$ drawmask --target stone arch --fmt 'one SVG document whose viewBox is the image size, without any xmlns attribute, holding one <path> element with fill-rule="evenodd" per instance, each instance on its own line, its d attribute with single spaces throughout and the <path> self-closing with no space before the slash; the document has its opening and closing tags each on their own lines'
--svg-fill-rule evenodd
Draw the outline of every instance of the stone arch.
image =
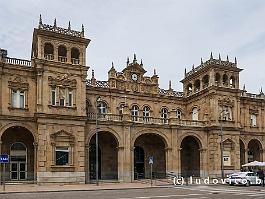
<svg viewBox="0 0 265 199">
<path fill-rule="evenodd" d="M 262 154 L 262 150 L 263 148 L 262 143 L 258 138 L 254 138 L 249 141 L 247 146 L 248 150 L 248 162 L 251 162 L 256 160 L 257 161 L 262 161 L 263 159 Z"/>
<path fill-rule="evenodd" d="M 196 136 L 192 135 L 185 135 L 182 139 L 180 143 L 180 150 L 181 148 L 180 154 L 181 172 L 182 176 L 186 177 L 190 176 L 194 176 L 198 177 L 200 176 L 200 172 L 202 169 L 202 164 L 203 164 L 201 160 L 202 143 L 200 141 Z"/>
<path fill-rule="evenodd" d="M 98 131 L 99 133 L 102 132 L 108 132 L 112 134 L 116 140 L 118 145 L 118 147 L 119 147 L 123 146 L 121 136 L 113 129 L 109 127 L 100 127 L 100 130 Z M 95 135 L 96 131 L 96 129 L 93 129 L 89 132 L 87 133 L 89 133 L 85 140 L 85 144 L 88 145 L 89 145 L 90 142 L 92 137 Z"/>
<path fill-rule="evenodd" d="M 132 137 L 131 142 L 131 146 L 133 146 L 137 138 L 141 136 L 141 135 L 148 134 L 154 134 L 160 136 L 163 140 L 166 148 L 171 148 L 171 144 L 170 144 L 169 140 L 165 134 L 157 130 L 151 129 L 143 129 L 139 131 Z"/>
<path fill-rule="evenodd" d="M 184 134 L 178 139 L 179 141 L 179 148 L 181 148 L 181 144 L 184 139 L 189 136 L 193 137 L 194 138 L 198 141 L 200 148 L 200 149 L 204 149 L 206 147 L 204 147 L 205 145 L 203 141 L 203 139 L 199 134 L 192 132 L 186 132 L 188 133 L 184 132 L 186 133 Z"/>
<path fill-rule="evenodd" d="M 153 167 L 153 173 L 152 173 L 155 178 L 164 178 L 166 173 L 167 151 L 167 146 L 166 141 L 160 133 L 152 131 L 153 132 L 147 131 L 144 132 L 142 131 L 133 137 L 133 141 L 132 143 L 134 154 L 134 179 L 145 178 L 150 178 L 150 168 L 148 163 L 150 157 L 153 157 L 154 162 Z M 139 154 L 139 150 L 140 148 L 142 153 Z M 144 157 L 139 158 L 139 155 Z"/>
<path fill-rule="evenodd" d="M 8 129 L 12 127 L 22 127 L 26 129 L 30 132 L 31 132 L 32 135 L 34 139 L 34 142 L 37 143 L 38 139 L 37 135 L 36 134 L 36 129 L 35 129 L 31 126 L 27 124 L 23 123 L 15 122 L 11 122 L 13 123 L 9 123 L 5 125 L 0 128 L 0 141 L 1 139 L 1 138 L 4 132 Z"/>
<path fill-rule="evenodd" d="M 246 155 L 247 145 L 245 141 L 243 139 L 239 138 L 240 155 L 240 166 L 242 166 L 242 165 L 247 163 L 246 159 Z"/>
</svg>

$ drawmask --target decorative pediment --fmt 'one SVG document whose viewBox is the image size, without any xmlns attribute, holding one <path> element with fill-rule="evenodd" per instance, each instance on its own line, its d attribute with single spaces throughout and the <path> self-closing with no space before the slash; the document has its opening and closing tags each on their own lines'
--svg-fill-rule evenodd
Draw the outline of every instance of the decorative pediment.
<svg viewBox="0 0 265 199">
<path fill-rule="evenodd" d="M 74 144 L 75 138 L 73 134 L 63 130 L 61 130 L 59 131 L 54 133 L 50 135 L 51 140 L 51 144 L 54 145 L 58 142 L 66 142 L 72 144 Z"/>
<path fill-rule="evenodd" d="M 29 84 L 27 83 L 27 79 L 19 76 L 14 77 L 13 79 L 11 79 L 8 81 L 9 87 L 15 90 L 18 89 L 23 91 L 24 90 L 28 90 Z"/>
<path fill-rule="evenodd" d="M 250 107 L 249 112 L 249 113 L 254 115 L 258 115 L 259 110 L 258 109 L 257 107 L 253 106 L 254 107 Z"/>
<path fill-rule="evenodd" d="M 70 87 L 76 87 L 77 81 L 75 79 L 71 79 L 69 78 L 70 74 L 65 74 L 61 76 L 57 75 L 59 76 L 56 77 L 55 78 L 51 76 L 48 77 L 49 85 L 54 86 Z"/>
<path fill-rule="evenodd" d="M 219 99 L 218 102 L 219 106 L 226 106 L 233 107 L 234 105 L 234 100 L 232 100 L 229 98 L 222 98 L 224 99 Z"/>
</svg>

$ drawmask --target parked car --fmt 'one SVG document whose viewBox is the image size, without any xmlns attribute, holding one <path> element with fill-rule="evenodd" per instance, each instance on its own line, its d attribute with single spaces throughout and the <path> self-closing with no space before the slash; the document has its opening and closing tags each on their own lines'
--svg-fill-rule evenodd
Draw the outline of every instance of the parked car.
<svg viewBox="0 0 265 199">
<path fill-rule="evenodd" d="M 226 180 L 226 183 L 230 185 L 243 185 L 247 186 L 252 185 L 256 185 L 260 183 L 259 177 L 258 177 L 256 173 L 252 172 L 238 172 L 229 175 Z"/>
</svg>

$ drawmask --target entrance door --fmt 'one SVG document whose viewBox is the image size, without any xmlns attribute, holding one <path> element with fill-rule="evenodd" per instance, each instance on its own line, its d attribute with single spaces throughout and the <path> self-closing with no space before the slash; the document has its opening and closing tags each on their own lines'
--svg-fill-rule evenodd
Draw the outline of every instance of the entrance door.
<svg viewBox="0 0 265 199">
<path fill-rule="evenodd" d="M 134 150 L 134 179 L 140 179 L 145 178 L 145 166 L 144 162 L 145 158 L 144 151 L 142 147 L 136 146 Z"/>
<path fill-rule="evenodd" d="M 23 143 L 17 142 L 12 145 L 10 149 L 10 179 L 13 180 L 26 180 L 27 178 L 27 151 L 26 147 Z"/>
<path fill-rule="evenodd" d="M 11 162 L 10 165 L 10 179 L 13 180 L 26 180 L 27 171 L 26 170 L 26 162 L 21 162 L 17 161 L 19 162 Z"/>
</svg>

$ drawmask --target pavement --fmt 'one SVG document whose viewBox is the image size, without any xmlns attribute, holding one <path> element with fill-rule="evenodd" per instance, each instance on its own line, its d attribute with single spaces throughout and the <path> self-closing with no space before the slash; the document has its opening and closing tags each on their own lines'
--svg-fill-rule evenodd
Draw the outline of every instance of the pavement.
<svg viewBox="0 0 265 199">
<path fill-rule="evenodd" d="M 100 182 L 98 186 L 95 184 L 25 184 L 7 183 L 5 186 L 5 191 L 3 190 L 3 186 L 4 185 L 0 186 L 0 194 L 11 193 L 25 193 L 46 192 L 59 192 L 80 191 L 86 191 L 107 190 L 112 190 L 133 189 L 137 189 L 156 188 L 169 187 L 174 185 L 167 180 L 163 181 L 153 181 L 153 185 L 151 187 L 150 180 L 143 180 L 141 181 L 136 181 L 132 183 L 106 182 Z"/>
</svg>

